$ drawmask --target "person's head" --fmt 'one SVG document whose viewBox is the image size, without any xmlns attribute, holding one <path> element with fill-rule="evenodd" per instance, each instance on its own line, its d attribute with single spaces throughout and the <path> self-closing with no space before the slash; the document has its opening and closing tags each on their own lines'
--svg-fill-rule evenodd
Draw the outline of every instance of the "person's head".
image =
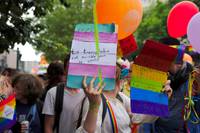
<svg viewBox="0 0 200 133">
<path fill-rule="evenodd" d="M 170 67 L 169 70 L 169 71 L 171 74 L 175 74 L 182 68 L 182 64 L 178 64 L 173 62 Z"/>
<path fill-rule="evenodd" d="M 124 81 L 126 80 L 130 80 L 130 76 L 131 70 L 130 71 L 131 65 L 131 63 L 127 60 L 129 59 L 121 58 L 117 60 L 116 73 L 116 85 L 117 85 L 119 90 L 118 90 L 119 92 L 121 88 L 122 90 L 122 87 L 121 87 Z"/>
<path fill-rule="evenodd" d="M 191 56 L 195 67 L 198 66 L 200 66 L 200 54 L 196 52 L 192 51 L 191 51 L 187 53 Z"/>
<path fill-rule="evenodd" d="M 13 89 L 16 94 L 16 99 L 22 102 L 25 102 L 27 104 L 34 104 L 37 100 L 41 94 L 42 92 L 42 84 L 41 80 L 37 77 L 33 75 L 29 74 L 19 74 L 15 76 L 12 81 L 12 85 Z"/>
<path fill-rule="evenodd" d="M 172 64 L 171 65 L 169 69 L 169 71 L 171 74 L 175 74 L 182 68 L 183 64 L 183 56 L 185 47 L 180 45 L 180 41 L 174 38 L 168 37 L 160 39 L 160 41 L 161 43 L 169 46 L 169 47 L 176 46 L 178 49 L 178 54 L 176 58 Z"/>
<path fill-rule="evenodd" d="M 50 87 L 50 88 L 56 85 L 61 82 L 64 82 L 65 80 L 65 73 L 64 69 L 63 65 L 64 67 L 63 63 L 56 61 L 51 63 L 50 64 L 47 69 L 48 84 Z"/>
<path fill-rule="evenodd" d="M 11 78 L 20 73 L 19 72 L 19 71 L 15 69 L 11 68 L 5 68 L 1 73 L 2 76 L 6 76 L 6 77 L 10 78 L 11 81 Z"/>
</svg>

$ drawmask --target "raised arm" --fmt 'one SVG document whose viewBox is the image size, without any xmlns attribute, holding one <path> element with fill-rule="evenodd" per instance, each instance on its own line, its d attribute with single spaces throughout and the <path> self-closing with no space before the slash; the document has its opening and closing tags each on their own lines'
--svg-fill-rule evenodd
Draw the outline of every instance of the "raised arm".
<svg viewBox="0 0 200 133">
<path fill-rule="evenodd" d="M 91 80 L 89 85 L 88 86 L 86 82 L 87 78 L 88 77 L 84 77 L 83 82 L 83 88 L 85 93 L 88 98 L 89 102 L 89 108 L 85 121 L 83 125 L 84 130 L 89 133 L 93 133 L 95 132 L 97 127 L 96 124 L 97 126 L 97 121 L 99 109 L 101 102 L 101 95 L 100 97 L 101 92 L 105 85 L 102 86 L 100 82 L 94 89 L 94 83 L 96 78 L 94 78 Z"/>
</svg>

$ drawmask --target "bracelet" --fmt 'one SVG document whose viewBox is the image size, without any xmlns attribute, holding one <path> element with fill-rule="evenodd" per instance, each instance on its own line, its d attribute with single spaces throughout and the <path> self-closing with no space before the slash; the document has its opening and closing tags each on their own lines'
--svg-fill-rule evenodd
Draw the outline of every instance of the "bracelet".
<svg viewBox="0 0 200 133">
<path fill-rule="evenodd" d="M 91 104 L 90 102 L 89 109 L 89 110 L 94 112 L 98 114 L 99 106 L 101 105 L 93 103 Z"/>
</svg>

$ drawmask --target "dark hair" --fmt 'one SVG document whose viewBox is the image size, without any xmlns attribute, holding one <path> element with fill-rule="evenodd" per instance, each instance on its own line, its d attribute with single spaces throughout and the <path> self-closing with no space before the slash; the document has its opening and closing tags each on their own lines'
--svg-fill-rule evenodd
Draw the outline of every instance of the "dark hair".
<svg viewBox="0 0 200 133">
<path fill-rule="evenodd" d="M 51 63 L 50 63 L 47 69 L 47 72 L 48 78 L 55 78 L 56 77 L 64 74 L 64 70 L 63 63 L 57 62 L 59 61 L 55 61 Z"/>
<path fill-rule="evenodd" d="M 65 70 L 69 68 L 67 68 L 69 63 L 70 58 L 70 54 L 67 54 L 64 60 L 64 68 Z"/>
<path fill-rule="evenodd" d="M 30 104 L 34 104 L 42 93 L 42 83 L 40 79 L 36 76 L 34 76 L 30 74 L 19 74 L 15 76 L 12 81 L 12 87 L 17 90 L 21 90 L 21 92 L 23 92 L 22 96 L 27 99 L 29 105 Z"/>
<path fill-rule="evenodd" d="M 165 38 L 160 39 L 160 42 L 166 45 L 180 45 L 180 41 L 174 38 L 169 37 L 165 37 Z"/>
<path fill-rule="evenodd" d="M 65 75 L 65 71 L 63 65 L 64 67 L 63 63 L 57 62 L 59 61 L 55 61 L 53 62 L 48 66 L 47 70 L 48 84 L 47 86 L 49 86 L 46 88 L 50 89 L 52 87 L 57 85 L 58 83 L 63 82 L 63 76 Z"/>
<path fill-rule="evenodd" d="M 192 58 L 194 62 L 194 66 L 197 67 L 199 67 L 200 65 L 200 54 L 196 52 L 192 51 L 187 53 L 192 57 Z"/>
<path fill-rule="evenodd" d="M 19 72 L 19 71 L 15 69 L 11 68 L 5 68 L 1 73 L 1 75 L 5 76 L 12 77 L 20 73 Z"/>
</svg>

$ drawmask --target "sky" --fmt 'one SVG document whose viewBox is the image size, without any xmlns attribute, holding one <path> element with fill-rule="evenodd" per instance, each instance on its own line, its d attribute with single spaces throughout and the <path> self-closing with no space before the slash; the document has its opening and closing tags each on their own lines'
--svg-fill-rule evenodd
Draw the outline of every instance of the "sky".
<svg viewBox="0 0 200 133">
<path fill-rule="evenodd" d="M 14 48 L 14 50 L 17 50 L 18 47 L 21 54 L 22 54 L 21 61 L 38 61 L 39 63 L 40 59 L 40 55 L 43 53 L 39 53 L 34 50 L 32 46 L 28 43 L 24 44 L 26 45 L 18 44 L 16 44 Z M 21 17 L 26 18 L 33 18 L 34 16 L 32 10 L 35 8 L 32 8 L 28 10 L 29 15 L 25 14 Z"/>
<path fill-rule="evenodd" d="M 40 57 L 42 53 L 40 53 L 38 54 L 33 48 L 30 44 L 26 43 L 25 45 L 19 44 L 20 45 L 15 45 L 14 49 L 17 50 L 18 47 L 21 54 L 22 54 L 21 61 L 38 61 L 39 62 L 40 61 Z"/>
</svg>

